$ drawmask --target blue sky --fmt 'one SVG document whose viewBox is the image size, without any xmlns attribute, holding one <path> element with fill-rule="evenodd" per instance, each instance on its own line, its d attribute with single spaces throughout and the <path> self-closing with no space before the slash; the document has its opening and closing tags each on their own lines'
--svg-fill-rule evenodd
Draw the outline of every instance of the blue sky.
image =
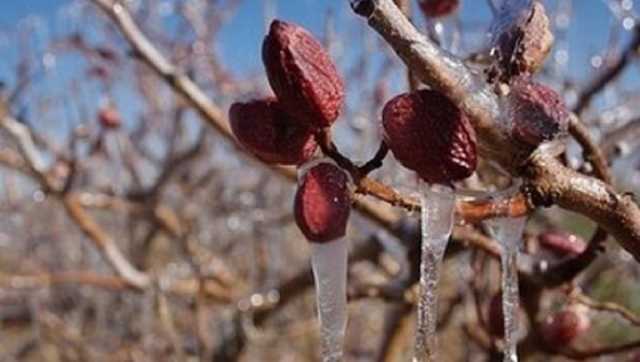
<svg viewBox="0 0 640 362">
<path fill-rule="evenodd" d="M 259 66 L 260 60 L 257 54 L 264 32 L 262 0 L 244 0 L 236 16 L 223 31 L 221 50 L 231 61 L 232 67 L 239 71 Z M 569 34 L 571 47 L 578 52 L 573 60 L 583 62 L 592 53 L 602 48 L 606 43 L 607 31 L 593 31 L 597 29 L 607 30 L 610 20 L 603 0 L 574 0 L 575 21 Z M 297 22 L 317 33 L 321 33 L 324 16 L 330 9 L 337 15 L 339 24 L 343 24 L 344 17 L 353 16 L 349 10 L 347 0 L 280 0 L 274 1 L 278 17 Z M 20 20 L 30 15 L 38 15 L 49 21 L 53 21 L 58 9 L 69 1 L 63 0 L 1 0 L 0 5 L 0 29 L 8 29 L 16 26 Z M 490 16 L 484 0 L 467 0 L 463 2 L 461 16 L 463 20 L 474 23 L 486 23 Z M 555 6 L 555 0 L 547 1 L 549 7 Z"/>
<path fill-rule="evenodd" d="M 593 71 L 588 65 L 592 56 L 606 47 L 612 22 L 612 18 L 604 0 L 573 0 L 573 8 L 574 14 L 568 36 L 568 44 L 571 56 L 566 71 L 570 78 L 580 84 L 593 77 Z M 263 0 L 243 0 L 234 18 L 222 30 L 220 41 L 216 46 L 230 70 L 235 73 L 261 72 L 262 68 L 260 49 L 265 30 Z M 347 58 L 350 49 L 356 49 L 362 46 L 362 34 L 357 32 L 363 20 L 355 16 L 349 8 L 348 0 L 273 0 L 276 17 L 301 24 L 316 34 L 323 34 L 324 16 L 330 11 L 336 16 L 337 32 L 349 40 L 343 46 Z M 23 22 L 25 18 L 36 16 L 42 20 L 48 34 L 54 34 L 74 27 L 60 18 L 60 9 L 65 5 L 70 4 L 70 0 L 0 0 L 0 41 L 2 32 L 14 28 Z M 463 0 L 460 16 L 464 24 L 476 24 L 478 35 L 478 43 L 483 42 L 487 38 L 486 29 L 492 17 L 485 0 Z M 0 78 L 11 82 L 15 64 L 15 39 L 5 38 L 5 44 L 0 43 Z M 638 79 L 637 68 L 631 67 L 627 71 L 624 84 L 632 90 Z M 547 8 L 554 9 L 558 0 L 546 0 Z M 623 44 L 628 36 L 624 31 L 621 39 Z M 50 80 L 49 88 L 57 86 L 54 80 Z M 163 0 L 167 3 L 171 3 L 175 0 Z M 482 44 L 473 44 L 476 49 Z M 66 71 L 58 67 L 59 72 Z M 557 42 L 556 50 L 560 48 Z M 69 69 L 74 70 L 73 65 Z"/>
</svg>

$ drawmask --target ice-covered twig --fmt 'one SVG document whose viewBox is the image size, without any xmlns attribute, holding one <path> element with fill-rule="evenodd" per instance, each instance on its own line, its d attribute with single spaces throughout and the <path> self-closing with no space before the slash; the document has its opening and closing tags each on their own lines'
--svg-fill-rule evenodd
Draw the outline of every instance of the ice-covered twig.
<svg viewBox="0 0 640 362">
<path fill-rule="evenodd" d="M 308 161 L 299 168 L 299 183 L 294 202 L 294 214 L 296 222 L 301 231 L 309 242 L 311 247 L 311 262 L 316 290 L 318 318 L 320 323 L 322 361 L 327 362 L 335 362 L 343 360 L 344 340 L 347 322 L 347 300 L 346 293 L 348 246 L 345 238 L 351 205 L 349 186 L 352 182 L 347 173 L 327 158 Z"/>
<path fill-rule="evenodd" d="M 516 161 L 514 155 L 521 150 L 503 130 L 497 122 L 498 103 L 497 96 L 475 81 L 464 81 L 471 75 L 469 69 L 461 65 L 460 61 L 440 49 L 419 33 L 390 0 L 351 0 L 352 6 L 357 13 L 367 18 L 369 25 L 383 37 L 420 80 L 439 90 L 460 105 L 469 116 L 478 134 L 480 150 L 483 156 L 497 162 L 511 172 L 524 176 L 529 207 L 557 205 L 584 215 L 592 219 L 614 236 L 624 248 L 640 261 L 640 208 L 631 198 L 617 193 L 612 187 L 596 179 L 573 171 L 562 165 L 555 157 L 544 152 L 529 157 L 525 163 L 514 168 Z"/>
</svg>

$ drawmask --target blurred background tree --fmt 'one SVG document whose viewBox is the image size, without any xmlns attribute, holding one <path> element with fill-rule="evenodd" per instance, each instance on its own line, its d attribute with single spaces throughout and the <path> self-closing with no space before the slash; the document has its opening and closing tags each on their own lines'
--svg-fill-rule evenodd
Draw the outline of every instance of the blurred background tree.
<svg viewBox="0 0 640 362">
<path fill-rule="evenodd" d="M 386 42 L 353 13 L 347 1 L 123 0 L 120 14 L 100 7 L 109 0 L 6 1 L 0 5 L 0 166 L 0 354 L 2 360 L 47 361 L 290 361 L 317 360 L 319 346 L 308 247 L 292 218 L 295 171 L 264 166 L 238 147 L 230 136 L 226 116 L 230 103 L 271 94 L 261 63 L 261 43 L 272 18 L 298 22 L 317 36 L 332 55 L 345 79 L 347 102 L 333 136 L 342 153 L 358 164 L 373 158 L 380 144 L 380 111 L 387 99 L 417 84 Z M 521 264 L 521 360 L 529 361 L 580 359 L 632 362 L 640 349 L 640 296 L 638 263 L 612 239 L 586 245 L 596 225 L 585 217 L 553 207 L 534 211 L 529 220 Z M 557 41 L 538 79 L 558 91 L 587 128 L 593 145 L 603 153 L 618 192 L 640 192 L 638 55 L 640 40 L 636 0 L 546 0 L 545 5 Z M 350 319 L 346 345 L 347 361 L 407 361 L 412 351 L 419 240 L 416 214 L 361 194 L 350 224 L 351 260 L 349 274 Z M 458 225 L 447 253 L 440 289 L 440 341 L 443 361 L 500 360 L 499 308 L 492 307 L 500 288 L 499 248 L 481 226 Z M 439 20 L 423 17 L 415 1 L 396 1 L 420 30 L 474 67 L 486 62 L 490 26 L 497 1 L 467 1 L 451 16 Z M 417 179 L 390 157 L 371 176 L 404 196 L 411 196 Z M 566 165 L 587 175 L 599 170 L 588 150 L 583 158 L 583 142 L 571 140 L 562 158 Z M 490 165 L 482 165 L 469 186 L 487 186 L 500 180 Z"/>
</svg>

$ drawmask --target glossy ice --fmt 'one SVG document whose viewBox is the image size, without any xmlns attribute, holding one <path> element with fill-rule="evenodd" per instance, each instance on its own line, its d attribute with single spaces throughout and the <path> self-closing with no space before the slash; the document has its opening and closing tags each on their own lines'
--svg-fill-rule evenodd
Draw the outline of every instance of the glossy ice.
<svg viewBox="0 0 640 362">
<path fill-rule="evenodd" d="M 437 338 L 436 334 L 437 320 L 437 287 L 444 253 L 453 227 L 455 203 L 455 195 L 451 189 L 445 187 L 422 184 L 421 205 L 422 209 L 421 220 L 422 235 L 419 297 L 418 304 L 414 362 L 431 361 L 437 361 Z"/>
<path fill-rule="evenodd" d="M 501 262 L 502 266 L 502 289 L 504 324 L 505 328 L 504 341 L 504 362 L 517 362 L 517 344 L 518 320 L 517 316 L 519 303 L 518 278 L 517 269 L 517 256 L 522 243 L 522 235 L 526 221 L 526 217 L 519 217 L 517 218 L 498 218 L 490 221 L 494 236 L 502 246 Z"/>
<path fill-rule="evenodd" d="M 347 304 L 346 291 L 347 269 L 347 242 L 341 238 L 327 243 L 311 243 L 311 261 L 315 283 L 318 315 L 320 324 L 322 343 L 321 349 L 322 361 L 327 362 L 341 361 L 343 357 L 344 338 L 347 322 Z"/>
</svg>

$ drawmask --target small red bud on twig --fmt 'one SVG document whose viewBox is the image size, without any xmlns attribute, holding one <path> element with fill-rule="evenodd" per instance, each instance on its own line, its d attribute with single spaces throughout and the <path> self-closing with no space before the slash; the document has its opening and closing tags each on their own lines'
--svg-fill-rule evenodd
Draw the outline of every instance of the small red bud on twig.
<svg viewBox="0 0 640 362">
<path fill-rule="evenodd" d="M 348 177 L 343 170 L 331 163 L 323 162 L 309 169 L 303 177 L 295 196 L 294 213 L 297 225 L 308 240 L 314 242 L 326 242 L 334 240 L 345 235 L 351 206 L 350 192 L 348 188 Z"/>
<path fill-rule="evenodd" d="M 262 55 L 270 85 L 286 112 L 316 128 L 324 128 L 330 126 L 338 117 L 343 105 L 344 99 L 343 83 L 333 62 L 328 53 L 316 39 L 305 29 L 295 24 L 274 20 L 270 26 L 270 30 L 263 43 Z"/>
<path fill-rule="evenodd" d="M 569 122 L 569 113 L 561 97 L 549 87 L 535 82 L 529 76 L 522 76 L 515 79 L 511 85 L 508 100 L 511 114 L 509 114 L 513 124 L 512 136 L 524 146 L 534 148 L 544 141 L 549 141 L 567 134 Z"/>
<path fill-rule="evenodd" d="M 469 177 L 475 170 L 477 164 L 476 145 L 476 134 L 466 115 L 452 102 L 445 96 L 437 91 L 429 90 L 421 90 L 415 92 L 402 94 L 389 101 L 383 109 L 383 123 L 385 140 L 397 160 L 404 166 L 414 171 L 428 183 L 447 184 Z"/>
<path fill-rule="evenodd" d="M 312 157 L 317 147 L 312 133 L 308 127 L 284 112 L 279 103 L 275 99 L 255 100 L 248 102 L 238 102 L 233 104 L 228 112 L 232 131 L 238 141 L 250 152 L 265 163 L 288 165 L 299 165 Z"/>
</svg>

